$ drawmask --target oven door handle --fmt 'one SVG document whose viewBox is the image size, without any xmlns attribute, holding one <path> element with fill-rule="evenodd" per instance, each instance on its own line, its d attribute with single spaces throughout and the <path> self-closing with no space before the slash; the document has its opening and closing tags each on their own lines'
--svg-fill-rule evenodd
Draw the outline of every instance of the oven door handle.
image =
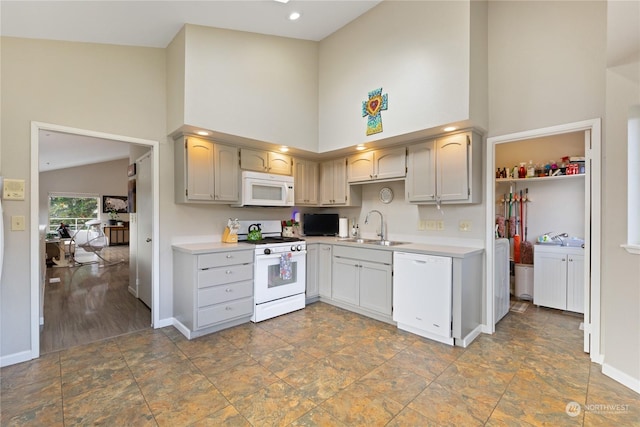
<svg viewBox="0 0 640 427">
<path fill-rule="evenodd" d="M 256 255 L 256 261 L 270 259 L 274 259 L 279 258 L 284 254 L 290 253 L 292 254 L 292 258 L 294 258 L 299 255 L 304 255 L 307 253 L 305 249 L 304 251 L 288 252 L 279 253 L 275 254 L 263 255 L 265 254 Z"/>
</svg>

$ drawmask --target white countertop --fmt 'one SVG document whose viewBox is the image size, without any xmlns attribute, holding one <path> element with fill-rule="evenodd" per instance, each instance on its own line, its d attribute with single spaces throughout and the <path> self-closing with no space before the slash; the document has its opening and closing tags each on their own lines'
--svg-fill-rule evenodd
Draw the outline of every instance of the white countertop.
<svg viewBox="0 0 640 427">
<path fill-rule="evenodd" d="M 172 247 L 175 250 L 191 254 L 198 254 L 216 252 L 228 250 L 236 251 L 237 250 L 250 250 L 256 246 L 254 245 L 240 242 L 240 243 L 205 242 L 198 242 L 196 243 L 185 243 L 173 244 Z"/>
<path fill-rule="evenodd" d="M 464 246 L 435 244 L 415 243 L 409 242 L 391 246 L 382 246 L 371 244 L 350 242 L 336 237 L 316 237 L 308 236 L 303 238 L 308 244 L 319 243 L 357 247 L 390 251 L 406 252 L 445 256 L 456 258 L 464 258 L 482 253 L 485 249 Z M 236 243 L 209 242 L 182 243 L 176 243 L 172 245 L 173 249 L 179 251 L 195 255 L 199 254 L 223 251 L 227 250 L 248 250 L 256 247 L 252 244 L 240 242 Z"/>
</svg>

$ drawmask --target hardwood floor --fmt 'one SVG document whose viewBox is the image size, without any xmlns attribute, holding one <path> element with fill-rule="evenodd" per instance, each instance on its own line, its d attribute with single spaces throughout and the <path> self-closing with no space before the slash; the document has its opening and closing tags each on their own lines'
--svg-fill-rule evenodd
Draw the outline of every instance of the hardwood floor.
<svg viewBox="0 0 640 427">
<path fill-rule="evenodd" d="M 151 318 L 150 309 L 128 291 L 129 281 L 129 246 L 115 246 L 102 249 L 101 255 L 107 260 L 117 264 L 93 263 L 71 267 L 47 267 L 44 297 L 44 324 L 40 328 L 40 350 L 42 354 L 69 348 L 150 328 Z M 77 258 L 87 260 L 86 254 Z M 58 278 L 59 282 L 49 282 Z"/>
</svg>

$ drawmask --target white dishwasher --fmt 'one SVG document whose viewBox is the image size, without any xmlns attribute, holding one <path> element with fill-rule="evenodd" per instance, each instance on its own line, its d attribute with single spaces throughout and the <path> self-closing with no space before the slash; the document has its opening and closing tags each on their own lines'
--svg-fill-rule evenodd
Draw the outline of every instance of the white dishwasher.
<svg viewBox="0 0 640 427">
<path fill-rule="evenodd" d="M 452 330 L 452 259 L 448 257 L 400 252 L 394 252 L 393 306 L 393 320 L 397 322 L 398 328 L 447 344 L 453 345 Z"/>
</svg>

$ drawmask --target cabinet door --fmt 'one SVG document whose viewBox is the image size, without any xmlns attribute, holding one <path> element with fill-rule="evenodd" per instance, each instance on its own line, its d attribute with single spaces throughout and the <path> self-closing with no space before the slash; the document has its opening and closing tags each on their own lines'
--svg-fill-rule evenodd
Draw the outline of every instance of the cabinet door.
<svg viewBox="0 0 640 427">
<path fill-rule="evenodd" d="M 584 290 L 585 286 L 584 281 L 584 256 L 582 255 L 568 254 L 567 273 L 567 310 L 579 313 L 584 313 Z"/>
<path fill-rule="evenodd" d="M 292 161 L 290 156 L 282 153 L 272 152 L 268 152 L 268 172 L 270 173 L 286 175 L 292 175 Z"/>
<path fill-rule="evenodd" d="M 332 298 L 332 245 L 324 244 L 319 244 L 318 263 L 318 274 L 317 276 L 319 292 L 320 296 L 328 298 Z"/>
<path fill-rule="evenodd" d="M 320 168 L 320 200 L 321 204 L 326 205 L 333 203 L 334 172 L 334 161 L 329 161 L 321 163 Z"/>
<path fill-rule="evenodd" d="M 565 310 L 567 305 L 567 255 L 560 253 L 552 253 L 536 251 L 534 255 L 534 304 L 536 305 Z"/>
<path fill-rule="evenodd" d="M 305 203 L 314 205 L 318 204 L 319 200 L 318 190 L 319 174 L 319 166 L 317 162 L 307 161 L 306 163 L 305 186 L 304 186 L 306 195 L 305 199 L 306 201 Z"/>
<path fill-rule="evenodd" d="M 348 157 L 347 164 L 347 182 L 355 182 L 368 181 L 374 179 L 374 152 L 372 151 L 360 153 Z"/>
<path fill-rule="evenodd" d="M 436 146 L 436 172 L 437 170 L 436 183 L 437 187 L 436 194 L 442 201 L 465 200 L 469 198 L 468 152 L 470 144 L 467 134 L 458 134 L 443 138 L 438 140 Z"/>
<path fill-rule="evenodd" d="M 319 171 L 317 162 L 297 159 L 293 159 L 293 172 L 295 188 L 295 205 L 314 205 L 318 203 L 318 184 L 319 180 L 318 171 Z"/>
<path fill-rule="evenodd" d="M 319 251 L 318 244 L 307 244 L 306 267 L 306 298 L 312 298 L 318 296 L 319 292 L 318 281 L 318 253 Z"/>
<path fill-rule="evenodd" d="M 214 196 L 214 145 L 212 142 L 191 137 L 187 139 L 186 149 L 187 187 L 187 198 L 190 200 L 203 200 L 212 201 Z"/>
<path fill-rule="evenodd" d="M 357 261 L 338 257 L 334 257 L 332 264 L 332 299 L 355 305 L 359 305 L 358 279 L 359 281 L 359 265 Z"/>
<path fill-rule="evenodd" d="M 361 307 L 386 315 L 391 315 L 392 311 L 392 285 L 391 266 L 389 265 L 360 261 L 359 290 L 359 303 Z"/>
<path fill-rule="evenodd" d="M 215 162 L 214 173 L 214 184 L 215 188 L 214 197 L 215 201 L 224 201 L 237 202 L 239 197 L 239 179 L 238 156 L 238 149 L 234 147 L 218 144 L 214 144 L 214 158 Z"/>
<path fill-rule="evenodd" d="M 435 161 L 436 157 L 435 150 L 435 140 L 428 141 L 408 147 L 407 166 L 407 177 L 405 182 L 406 192 L 406 199 L 410 202 L 419 202 L 434 201 L 436 192 L 435 177 Z"/>
<path fill-rule="evenodd" d="M 375 158 L 374 179 L 388 179 L 405 177 L 406 173 L 406 148 L 404 147 L 380 150 L 375 152 Z"/>
<path fill-rule="evenodd" d="M 334 166 L 333 168 L 334 178 L 333 182 L 334 186 L 333 192 L 334 198 L 334 204 L 340 204 L 342 205 L 347 204 L 347 189 L 348 185 L 347 180 L 347 164 L 346 159 L 339 159 L 334 161 Z"/>
<path fill-rule="evenodd" d="M 268 153 L 265 151 L 261 151 L 243 148 L 241 148 L 240 153 L 240 161 L 241 169 L 246 170 L 251 170 L 261 172 L 268 172 Z"/>
</svg>

